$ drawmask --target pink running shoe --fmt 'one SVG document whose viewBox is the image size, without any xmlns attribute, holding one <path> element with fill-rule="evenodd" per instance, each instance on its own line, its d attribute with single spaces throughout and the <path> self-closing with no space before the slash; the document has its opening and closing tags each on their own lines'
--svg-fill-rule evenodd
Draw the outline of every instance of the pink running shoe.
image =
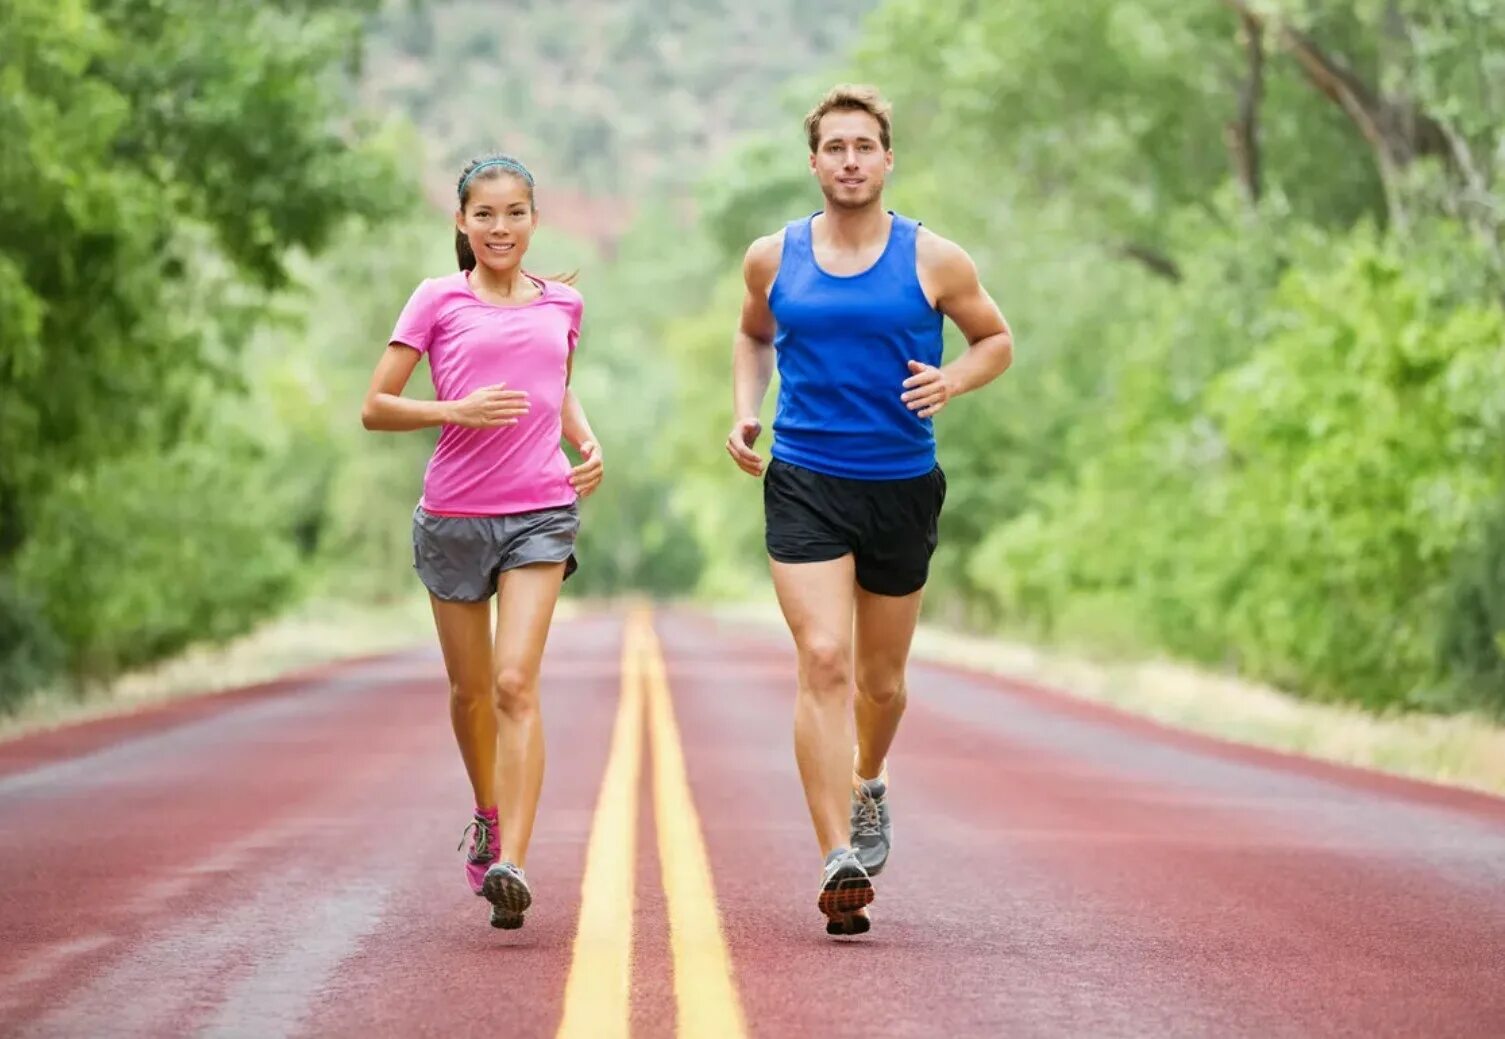
<svg viewBox="0 0 1505 1039">
<path fill-rule="evenodd" d="M 466 855 L 465 874 L 474 894 L 480 895 L 487 870 L 500 860 L 500 851 L 496 837 L 497 820 L 494 811 L 488 815 L 478 811 L 463 833 L 459 848 L 464 848 L 467 836 L 472 840 Z"/>
</svg>

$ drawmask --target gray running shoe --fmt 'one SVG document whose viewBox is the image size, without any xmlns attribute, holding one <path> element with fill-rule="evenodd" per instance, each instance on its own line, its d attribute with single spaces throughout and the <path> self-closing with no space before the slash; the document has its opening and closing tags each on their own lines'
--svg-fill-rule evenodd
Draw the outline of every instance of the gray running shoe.
<svg viewBox="0 0 1505 1039">
<path fill-rule="evenodd" d="M 851 800 L 850 841 L 852 849 L 869 876 L 879 875 L 886 864 L 892 845 L 892 826 L 887 799 L 887 783 L 883 778 L 864 781 L 854 789 Z"/>
<path fill-rule="evenodd" d="M 827 919 L 827 933 L 835 935 L 862 934 L 870 928 L 870 922 L 864 908 L 874 900 L 874 891 L 868 874 L 855 854 L 847 848 L 838 848 L 827 857 L 824 868 L 818 906 Z"/>
<path fill-rule="evenodd" d="M 524 919 L 523 915 L 531 905 L 532 897 L 522 869 L 509 862 L 502 862 L 490 867 L 485 874 L 481 894 L 492 904 L 491 925 L 503 929 L 516 929 L 523 926 Z"/>
</svg>

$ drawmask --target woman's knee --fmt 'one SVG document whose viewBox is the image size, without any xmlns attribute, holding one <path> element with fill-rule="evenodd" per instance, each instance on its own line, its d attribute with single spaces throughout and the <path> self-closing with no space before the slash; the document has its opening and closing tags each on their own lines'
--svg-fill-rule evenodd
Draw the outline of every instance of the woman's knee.
<svg viewBox="0 0 1505 1039">
<path fill-rule="evenodd" d="M 469 707 L 488 704 L 491 700 L 491 691 L 484 679 L 480 681 L 463 682 L 451 680 L 450 685 L 450 695 L 452 703 Z"/>
<path fill-rule="evenodd" d="M 537 675 L 524 667 L 505 666 L 498 669 L 494 680 L 493 701 L 497 711 L 509 717 L 517 717 L 534 711 L 537 707 Z"/>
</svg>

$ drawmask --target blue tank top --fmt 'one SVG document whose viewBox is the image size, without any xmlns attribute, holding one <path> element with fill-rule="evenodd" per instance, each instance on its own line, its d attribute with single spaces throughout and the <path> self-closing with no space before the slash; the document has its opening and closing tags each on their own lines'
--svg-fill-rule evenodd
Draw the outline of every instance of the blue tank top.
<svg viewBox="0 0 1505 1039">
<path fill-rule="evenodd" d="M 868 270 L 849 276 L 831 275 L 817 266 L 812 249 L 810 217 L 786 225 L 781 262 L 768 300 L 777 325 L 774 343 L 780 383 L 771 451 L 773 458 L 832 476 L 871 480 L 909 479 L 932 471 L 936 454 L 932 420 L 918 418 L 901 399 L 911 359 L 938 366 L 943 355 L 942 314 L 927 301 L 916 271 L 917 222 L 892 213 L 891 231 L 883 253 Z"/>
</svg>

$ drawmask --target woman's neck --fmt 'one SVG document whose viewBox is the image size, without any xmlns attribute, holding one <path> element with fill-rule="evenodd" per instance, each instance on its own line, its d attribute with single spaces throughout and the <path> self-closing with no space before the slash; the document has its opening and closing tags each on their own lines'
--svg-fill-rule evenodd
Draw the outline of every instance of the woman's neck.
<svg viewBox="0 0 1505 1039">
<path fill-rule="evenodd" d="M 497 271 L 478 263 L 471 273 L 472 286 L 495 299 L 518 301 L 537 295 L 536 285 L 525 275 L 520 265 L 505 271 Z"/>
</svg>

